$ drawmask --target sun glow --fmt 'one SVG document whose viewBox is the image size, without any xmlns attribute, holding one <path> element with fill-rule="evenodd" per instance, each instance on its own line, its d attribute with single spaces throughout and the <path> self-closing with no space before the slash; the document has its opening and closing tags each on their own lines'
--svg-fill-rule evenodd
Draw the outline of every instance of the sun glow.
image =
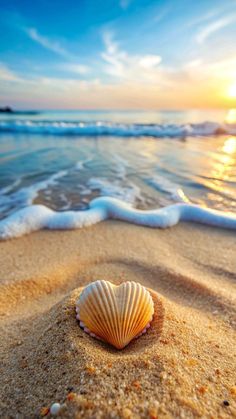
<svg viewBox="0 0 236 419">
<path fill-rule="evenodd" d="M 227 94 L 228 92 L 228 97 L 232 98 L 236 98 L 236 83 L 232 84 L 228 89 L 228 91 Z"/>
<path fill-rule="evenodd" d="M 229 124 L 232 124 L 236 123 L 236 109 L 230 109 L 227 113 L 227 114 L 225 118 L 225 122 Z"/>
<path fill-rule="evenodd" d="M 227 139 L 224 144 L 222 149 L 225 153 L 230 154 L 236 153 L 236 138 L 232 137 L 231 137 Z"/>
</svg>

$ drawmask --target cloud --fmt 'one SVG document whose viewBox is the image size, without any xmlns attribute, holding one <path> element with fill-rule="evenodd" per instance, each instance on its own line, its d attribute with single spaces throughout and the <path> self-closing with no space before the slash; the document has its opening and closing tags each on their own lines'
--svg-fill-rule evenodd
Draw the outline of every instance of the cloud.
<svg viewBox="0 0 236 419">
<path fill-rule="evenodd" d="M 77 74 L 84 75 L 88 73 L 90 69 L 87 65 L 79 64 L 76 56 L 72 54 L 62 47 L 58 41 L 52 40 L 45 36 L 40 34 L 36 28 L 26 28 L 24 30 L 29 37 L 31 39 L 44 48 L 51 51 L 69 61 L 68 63 L 64 63 L 58 67 L 62 70 Z"/>
<path fill-rule="evenodd" d="M 236 75 L 236 55 L 229 58 L 213 62 L 207 64 L 202 71 L 203 71 L 208 74 L 208 76 L 219 81 L 222 80 L 226 81 L 228 83 L 235 81 Z"/>
<path fill-rule="evenodd" d="M 68 58 L 73 58 L 71 54 L 66 50 L 62 47 L 58 41 L 53 41 L 47 37 L 42 35 L 38 32 L 36 28 L 26 28 L 25 31 L 30 38 L 31 39 L 43 47 L 63 57 Z"/>
<path fill-rule="evenodd" d="M 20 79 L 13 71 L 8 68 L 8 66 L 3 63 L 0 63 L 0 80 L 11 82 L 14 81 L 19 81 Z"/>
<path fill-rule="evenodd" d="M 201 30 L 197 35 L 196 38 L 196 42 L 199 44 L 203 44 L 206 40 L 209 37 L 213 34 L 221 29 L 222 29 L 230 24 L 234 21 L 235 21 L 235 16 L 228 16 L 230 17 L 223 18 L 210 23 L 202 29 Z"/>
<path fill-rule="evenodd" d="M 69 73 L 67 77 L 47 77 L 30 74 L 30 77 L 17 75 L 5 63 L 0 63 L 0 96 L 1 100 L 13 106 L 44 108 L 60 108 L 120 109 L 125 108 L 140 109 L 199 107 L 211 107 L 222 106 L 222 92 L 225 92 L 230 80 L 235 79 L 236 57 L 216 62 L 212 62 L 202 57 L 195 56 L 187 62 L 183 62 L 180 66 L 176 67 L 163 64 L 159 55 L 153 54 L 131 54 L 124 50 L 111 32 L 103 33 L 104 49 L 102 53 L 102 60 L 97 67 L 101 79 L 83 80 L 77 76 L 87 74 L 90 69 L 85 66 L 67 59 L 58 64 L 56 68 Z"/>
<path fill-rule="evenodd" d="M 83 75 L 85 75 L 89 73 L 91 68 L 85 65 L 73 63 L 65 63 L 60 66 L 61 69 L 66 71 L 72 73 Z"/>
<path fill-rule="evenodd" d="M 125 51 L 120 49 L 118 42 L 114 40 L 113 34 L 109 32 L 105 32 L 103 35 L 103 38 L 105 46 L 105 51 L 101 55 L 106 64 L 105 67 L 105 72 L 110 75 L 119 79 L 143 82 L 151 82 L 158 81 L 159 64 L 161 63 L 161 57 L 158 55 L 130 55 Z"/>
<path fill-rule="evenodd" d="M 186 62 L 185 66 L 184 64 L 185 69 L 194 69 L 198 68 L 203 65 L 202 59 L 198 58 L 197 57 L 196 59 Z"/>
<path fill-rule="evenodd" d="M 171 10 L 171 7 L 169 6 L 163 9 L 158 11 L 158 12 L 154 18 L 155 19 L 153 19 L 156 24 L 160 22 L 168 15 Z"/>
<path fill-rule="evenodd" d="M 80 80 L 73 78 L 65 79 L 54 77 L 45 77 L 37 76 L 30 79 L 26 77 L 18 78 L 16 82 L 5 83 L 5 80 L 0 78 L 0 99 L 4 102 L 16 107 L 31 108 L 31 107 L 36 108 L 44 107 L 51 108 L 66 108 L 80 107 L 78 108 L 99 106 L 99 102 L 102 103 L 102 99 L 104 94 L 104 90 L 99 79 L 93 79 L 88 81 L 84 80 Z"/>
<path fill-rule="evenodd" d="M 161 57 L 157 55 L 145 55 L 140 58 L 138 62 L 139 66 L 143 67 L 141 68 L 150 69 L 155 68 L 161 61 Z"/>
<path fill-rule="evenodd" d="M 218 64 L 218 68 L 213 71 L 213 67 L 200 66 L 201 74 L 196 73 L 194 69 L 198 64 L 197 62 L 192 64 L 188 70 L 181 69 L 177 71 L 173 69 L 165 68 L 158 72 L 158 82 L 144 83 L 138 79 L 123 79 L 115 82 L 107 80 L 103 82 L 98 79 L 88 80 L 79 80 L 75 78 L 71 78 L 65 79 L 53 77 L 34 77 L 30 79 L 25 76 L 21 78 L 16 75 L 18 78 L 8 82 L 0 78 L 0 97 L 1 101 L 14 107 L 44 109 L 74 109 L 157 109 L 159 108 L 172 109 L 192 107 L 211 107 L 222 106 L 222 96 L 219 95 L 219 79 L 217 74 L 220 67 L 224 68 L 229 63 L 223 62 Z M 200 80 L 201 83 L 195 82 Z M 203 77 L 198 79 L 195 77 Z"/>
</svg>

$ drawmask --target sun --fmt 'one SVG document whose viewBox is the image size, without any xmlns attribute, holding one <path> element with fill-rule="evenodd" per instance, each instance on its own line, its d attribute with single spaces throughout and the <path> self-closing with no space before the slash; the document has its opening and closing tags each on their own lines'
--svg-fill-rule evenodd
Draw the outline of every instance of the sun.
<svg viewBox="0 0 236 419">
<path fill-rule="evenodd" d="M 232 84 L 228 89 L 228 96 L 231 98 L 236 98 L 236 83 Z"/>
</svg>

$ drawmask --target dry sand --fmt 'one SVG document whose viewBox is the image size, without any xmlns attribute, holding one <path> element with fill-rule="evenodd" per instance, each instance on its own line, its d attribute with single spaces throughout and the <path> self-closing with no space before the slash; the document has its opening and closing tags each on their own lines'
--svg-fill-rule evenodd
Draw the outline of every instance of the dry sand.
<svg viewBox="0 0 236 419">
<path fill-rule="evenodd" d="M 0 306 L 1 342 L 0 349 L 1 371 L 1 395 L 0 418 L 35 418 L 47 413 L 47 407 L 58 401 L 62 406 L 58 417 L 69 418 L 190 418 L 195 417 L 214 418 L 236 417 L 236 343 L 235 339 L 236 261 L 236 238 L 234 232 L 184 223 L 168 230 L 156 230 L 114 221 L 108 221 L 83 230 L 62 232 L 41 231 L 22 238 L 0 243 L 0 275 L 1 283 Z M 79 327 L 75 319 L 75 301 L 80 292 L 79 288 L 96 279 L 105 279 L 117 283 L 133 279 L 158 292 L 159 302 L 156 312 L 162 314 L 162 306 L 165 312 L 162 334 L 157 320 L 144 336 L 134 341 L 124 350 L 118 351 L 86 335 Z"/>
</svg>

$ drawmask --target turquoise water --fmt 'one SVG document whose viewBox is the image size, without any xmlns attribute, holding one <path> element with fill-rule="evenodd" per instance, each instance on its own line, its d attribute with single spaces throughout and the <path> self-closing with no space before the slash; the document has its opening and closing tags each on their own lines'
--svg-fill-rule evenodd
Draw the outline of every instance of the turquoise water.
<svg viewBox="0 0 236 419">
<path fill-rule="evenodd" d="M 90 110 L 82 111 L 84 110 L 47 110 L 49 111 L 42 110 L 37 111 L 33 111 L 33 114 L 23 112 L 8 114 L 0 114 L 0 120 L 20 120 L 43 121 L 99 121 L 107 121 L 119 123 L 160 124 L 176 124 L 201 123 L 206 121 L 219 122 L 223 122 L 226 118 L 229 111 L 225 110 L 207 110 L 169 111 L 144 111 L 140 110 L 136 111 L 124 110 L 112 111 Z"/>
<path fill-rule="evenodd" d="M 34 203 L 42 203 L 53 209 L 61 210 L 86 208 L 91 199 L 97 196 L 115 196 L 140 208 L 151 208 L 163 206 L 175 202 L 190 202 L 226 211 L 235 211 L 236 201 L 236 138 L 234 134 L 235 124 L 227 111 L 146 112 L 50 111 L 32 115 L 22 114 L 0 115 L 0 209 L 2 218 L 18 209 Z"/>
</svg>

